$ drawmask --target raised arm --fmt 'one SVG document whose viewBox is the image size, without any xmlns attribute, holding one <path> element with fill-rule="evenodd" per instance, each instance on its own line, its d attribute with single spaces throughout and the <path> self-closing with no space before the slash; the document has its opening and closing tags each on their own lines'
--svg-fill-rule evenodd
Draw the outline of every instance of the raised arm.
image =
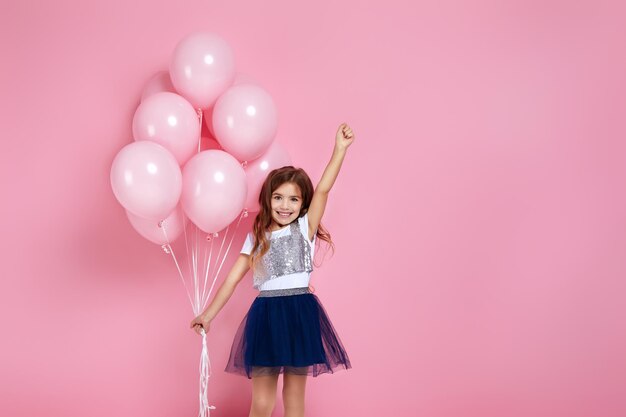
<svg viewBox="0 0 626 417">
<path fill-rule="evenodd" d="M 322 176 L 316 188 L 308 211 L 309 227 L 309 239 L 311 241 L 322 219 L 326 205 L 329 193 L 337 177 L 346 154 L 347 148 L 352 144 L 354 137 L 352 130 L 346 123 L 342 123 L 337 130 L 334 150 L 330 161 L 326 167 Z"/>
<path fill-rule="evenodd" d="M 219 288 L 214 298 L 207 308 L 189 324 L 193 329 L 199 334 L 202 327 L 207 333 L 210 326 L 210 322 L 214 319 L 230 298 L 238 284 L 249 270 L 249 264 L 248 260 L 249 256 L 245 254 L 240 254 L 234 264 L 226 278 Z"/>
</svg>

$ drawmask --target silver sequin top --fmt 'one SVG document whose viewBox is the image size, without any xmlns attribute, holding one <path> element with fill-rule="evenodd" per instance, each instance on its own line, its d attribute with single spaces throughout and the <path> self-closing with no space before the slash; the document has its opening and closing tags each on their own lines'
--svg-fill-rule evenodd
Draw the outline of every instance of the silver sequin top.
<svg viewBox="0 0 626 417">
<path fill-rule="evenodd" d="M 253 273 L 254 288 L 258 288 L 267 281 L 282 276 L 302 272 L 310 272 L 313 270 L 312 265 L 311 249 L 306 238 L 302 233 L 297 220 L 289 224 L 290 230 L 290 234 L 272 239 L 270 241 L 270 249 L 259 262 Z"/>
</svg>

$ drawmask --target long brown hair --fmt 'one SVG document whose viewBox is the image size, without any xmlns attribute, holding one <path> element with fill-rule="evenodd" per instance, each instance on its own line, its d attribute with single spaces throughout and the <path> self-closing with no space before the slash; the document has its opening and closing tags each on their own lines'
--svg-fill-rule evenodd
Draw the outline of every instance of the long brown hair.
<svg viewBox="0 0 626 417">
<path fill-rule="evenodd" d="M 260 209 L 254 221 L 253 228 L 254 244 L 251 252 L 250 263 L 252 270 L 259 260 L 268 252 L 270 245 L 266 235 L 272 223 L 271 208 L 271 198 L 274 191 L 284 183 L 293 183 L 299 187 L 302 195 L 302 203 L 299 215 L 299 218 L 305 215 L 308 211 L 313 196 L 314 190 L 313 185 L 309 177 L 303 169 L 290 166 L 285 166 L 270 172 L 263 184 L 259 196 L 259 201 Z M 334 246 L 329 233 L 320 223 L 316 235 L 319 240 L 325 241 L 334 253 Z"/>
</svg>

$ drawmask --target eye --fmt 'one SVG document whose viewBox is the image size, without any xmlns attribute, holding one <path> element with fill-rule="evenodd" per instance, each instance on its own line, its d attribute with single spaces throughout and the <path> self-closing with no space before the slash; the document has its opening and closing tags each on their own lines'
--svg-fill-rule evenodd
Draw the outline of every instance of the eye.
<svg viewBox="0 0 626 417">
<path fill-rule="evenodd" d="M 282 198 L 279 196 L 274 196 L 273 198 L 276 200 L 280 200 Z"/>
<path fill-rule="evenodd" d="M 298 198 L 295 198 L 295 197 L 291 199 L 293 203 L 294 202 L 298 202 Z"/>
</svg>

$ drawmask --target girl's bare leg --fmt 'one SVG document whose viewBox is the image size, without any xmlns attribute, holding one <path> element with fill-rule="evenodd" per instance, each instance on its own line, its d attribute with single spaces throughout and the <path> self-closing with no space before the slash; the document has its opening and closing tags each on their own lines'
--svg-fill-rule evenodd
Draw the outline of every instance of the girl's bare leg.
<svg viewBox="0 0 626 417">
<path fill-rule="evenodd" d="M 283 417 L 304 417 L 305 388 L 306 386 L 307 375 L 297 375 L 285 373 L 283 379 L 283 400 L 285 413 Z"/>
<path fill-rule="evenodd" d="M 278 375 L 274 375 L 252 376 L 252 402 L 249 417 L 270 417 L 274 407 L 276 398 L 276 394 Z"/>
</svg>

